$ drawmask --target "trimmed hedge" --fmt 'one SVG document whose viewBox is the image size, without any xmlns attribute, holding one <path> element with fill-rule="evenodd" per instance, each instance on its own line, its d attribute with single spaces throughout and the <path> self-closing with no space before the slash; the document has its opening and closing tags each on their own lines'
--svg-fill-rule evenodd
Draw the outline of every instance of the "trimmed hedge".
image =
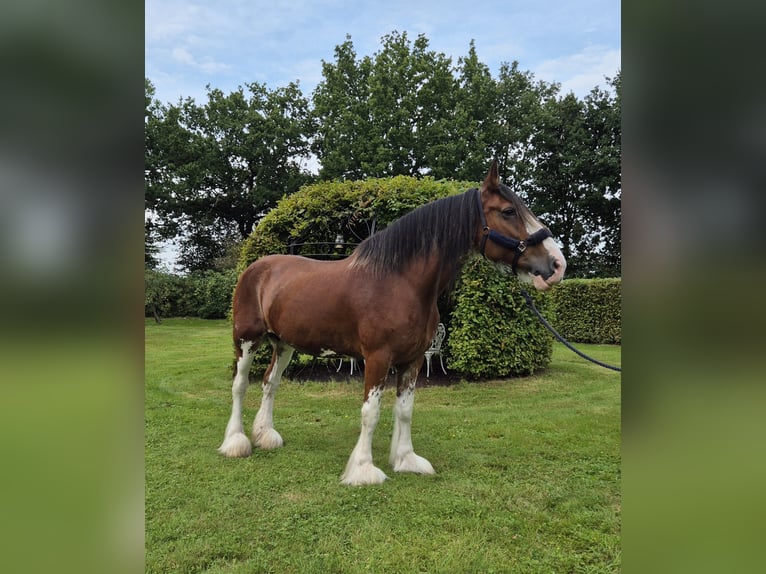
<svg viewBox="0 0 766 574">
<path fill-rule="evenodd" d="M 263 256 L 276 253 L 287 253 L 287 244 L 310 242 L 334 242 L 338 233 L 342 234 L 346 242 L 357 243 L 369 235 L 373 220 L 377 231 L 414 209 L 433 200 L 463 192 L 476 184 L 466 182 L 438 181 L 428 177 L 421 179 L 405 176 L 398 177 L 379 179 L 374 178 L 362 181 L 323 182 L 305 186 L 295 193 L 285 197 L 263 218 L 249 238 L 245 240 L 240 254 L 238 270 L 243 271 L 250 263 Z"/>
<path fill-rule="evenodd" d="M 456 289 L 448 336 L 448 368 L 471 378 L 505 377 L 513 375 L 528 375 L 547 366 L 551 359 L 553 338 L 528 308 L 520 292 L 519 281 L 477 255 L 465 265 Z M 536 306 L 548 321 L 553 320 L 548 296 L 531 289 L 527 289 L 532 295 Z"/>
<path fill-rule="evenodd" d="M 374 221 L 375 230 L 381 230 L 395 220 L 421 205 L 440 198 L 461 193 L 477 184 L 465 182 L 438 181 L 428 177 L 422 179 L 406 176 L 398 176 L 390 178 L 372 178 L 360 181 L 322 182 L 304 186 L 298 191 L 281 199 L 276 207 L 267 213 L 250 236 L 244 241 L 237 268 L 240 274 L 250 263 L 268 254 L 287 253 L 287 244 L 311 242 L 334 242 L 339 232 L 347 243 L 358 243 L 369 235 Z M 252 371 L 260 375 L 271 360 L 271 345 L 264 341 L 256 352 Z M 352 246 L 347 246 L 346 253 L 351 253 Z"/>
<path fill-rule="evenodd" d="M 571 279 L 565 280 L 551 290 L 552 304 L 555 310 L 556 319 L 552 324 L 563 337 L 571 341 L 586 343 L 621 344 L 621 278 L 610 278 L 608 279 Z"/>
<path fill-rule="evenodd" d="M 198 317 L 207 319 L 226 318 L 231 307 L 232 296 L 238 275 L 234 270 L 219 272 L 210 271 L 182 276 L 151 270 L 145 270 L 145 316 L 158 318 L 169 317 Z"/>
<path fill-rule="evenodd" d="M 288 243 L 332 242 L 340 232 L 346 241 L 355 243 L 368 236 L 373 219 L 378 231 L 408 212 L 430 201 L 463 192 L 476 185 L 470 182 L 437 181 L 430 178 L 416 179 L 405 175 L 391 178 L 340 182 L 324 182 L 305 186 L 295 193 L 282 199 L 263 219 L 243 245 L 238 267 L 241 272 L 253 261 L 267 254 L 286 253 Z M 441 316 L 448 328 L 445 344 L 445 357 L 451 369 L 471 378 L 525 375 L 543 368 L 549 363 L 552 350 L 552 339 L 527 309 L 518 291 L 518 282 L 479 257 L 468 262 L 456 287 L 452 301 L 442 298 L 439 302 Z M 263 369 L 270 357 L 270 346 L 264 345 L 256 354 L 257 372 Z M 536 299 L 543 313 L 549 313 L 544 297 L 536 294 Z"/>
</svg>

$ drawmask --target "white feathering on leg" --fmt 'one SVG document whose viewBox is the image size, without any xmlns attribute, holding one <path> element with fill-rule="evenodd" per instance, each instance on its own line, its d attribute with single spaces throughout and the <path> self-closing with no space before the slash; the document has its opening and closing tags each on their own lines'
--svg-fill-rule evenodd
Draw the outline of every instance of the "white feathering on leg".
<svg viewBox="0 0 766 574">
<path fill-rule="evenodd" d="M 286 345 L 282 344 L 267 380 L 263 385 L 263 393 L 261 405 L 253 423 L 252 436 L 254 444 L 263 449 L 274 449 L 283 446 L 283 440 L 280 434 L 273 427 L 273 406 L 275 396 L 281 381 L 282 374 L 292 358 L 294 349 Z"/>
<path fill-rule="evenodd" d="M 391 451 L 389 461 L 395 472 L 411 472 L 421 474 L 435 474 L 433 467 L 428 460 L 414 453 L 411 438 L 411 425 L 414 402 L 414 385 L 410 385 L 398 396 L 394 409 L 394 431 L 392 437 Z"/>
<path fill-rule="evenodd" d="M 248 457 L 252 452 L 252 444 L 244 432 L 242 422 L 242 407 L 248 384 L 248 374 L 254 355 L 252 351 L 255 344 L 251 341 L 242 341 L 241 346 L 242 355 L 237 362 L 235 374 L 232 385 L 232 411 L 226 428 L 224 441 L 217 451 L 227 457 Z"/>
<path fill-rule="evenodd" d="M 362 419 L 360 435 L 358 441 L 351 454 L 344 473 L 341 478 L 341 483 L 349 485 L 358 485 L 379 484 L 385 481 L 387 477 L 383 471 L 374 466 L 372 458 L 372 437 L 379 418 L 382 389 L 375 387 L 362 406 Z"/>
</svg>

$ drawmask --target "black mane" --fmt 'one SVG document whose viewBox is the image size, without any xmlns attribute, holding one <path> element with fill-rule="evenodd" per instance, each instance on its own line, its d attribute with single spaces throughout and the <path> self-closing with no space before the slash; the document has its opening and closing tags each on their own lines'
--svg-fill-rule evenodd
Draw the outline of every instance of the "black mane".
<svg viewBox="0 0 766 574">
<path fill-rule="evenodd" d="M 379 232 L 367 238 L 358 246 L 353 255 L 353 266 L 370 268 L 374 274 L 381 276 L 397 272 L 407 267 L 413 260 L 427 256 L 433 252 L 438 252 L 443 262 L 454 265 L 457 270 L 465 256 L 472 248 L 480 222 L 478 203 L 476 197 L 476 191 L 472 189 L 462 194 L 446 197 L 424 205 L 403 216 Z"/>
</svg>

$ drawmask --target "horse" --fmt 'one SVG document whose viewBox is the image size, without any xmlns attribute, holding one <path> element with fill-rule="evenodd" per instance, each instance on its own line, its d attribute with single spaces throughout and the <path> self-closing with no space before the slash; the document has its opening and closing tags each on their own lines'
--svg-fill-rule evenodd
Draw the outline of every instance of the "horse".
<svg viewBox="0 0 766 574">
<path fill-rule="evenodd" d="M 228 457 L 250 456 L 253 444 L 265 450 L 281 447 L 284 441 L 273 425 L 273 404 L 283 373 L 295 350 L 312 355 L 345 355 L 365 360 L 360 435 L 340 479 L 344 485 L 380 484 L 389 477 L 372 462 L 372 437 L 379 418 L 381 397 L 389 371 L 396 371 L 397 387 L 389 462 L 394 472 L 436 473 L 430 462 L 413 451 L 411 428 L 416 380 L 439 320 L 437 297 L 451 286 L 468 255 L 474 252 L 511 271 L 541 291 L 562 280 L 567 263 L 549 231 L 511 189 L 500 181 L 496 159 L 480 187 L 420 206 L 364 240 L 346 260 L 322 261 L 294 255 L 269 255 L 256 260 L 240 275 L 233 297 L 233 332 L 236 366 L 232 387 L 232 409 L 219 452 Z M 273 348 L 271 361 L 263 376 L 261 405 L 252 424 L 252 443 L 243 431 L 242 408 L 255 351 L 265 337 Z"/>
</svg>

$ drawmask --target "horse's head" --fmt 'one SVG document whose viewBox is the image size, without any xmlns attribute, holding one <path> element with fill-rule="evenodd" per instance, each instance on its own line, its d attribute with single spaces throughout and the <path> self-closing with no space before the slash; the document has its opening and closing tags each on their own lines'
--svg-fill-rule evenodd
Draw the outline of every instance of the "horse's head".
<svg viewBox="0 0 766 574">
<path fill-rule="evenodd" d="M 483 216 L 480 240 L 480 250 L 485 257 L 492 261 L 510 266 L 522 280 L 532 283 L 537 290 L 544 290 L 562 280 L 566 266 L 566 261 L 548 230 L 510 188 L 500 182 L 497 161 L 493 161 L 490 170 L 477 194 Z"/>
</svg>

